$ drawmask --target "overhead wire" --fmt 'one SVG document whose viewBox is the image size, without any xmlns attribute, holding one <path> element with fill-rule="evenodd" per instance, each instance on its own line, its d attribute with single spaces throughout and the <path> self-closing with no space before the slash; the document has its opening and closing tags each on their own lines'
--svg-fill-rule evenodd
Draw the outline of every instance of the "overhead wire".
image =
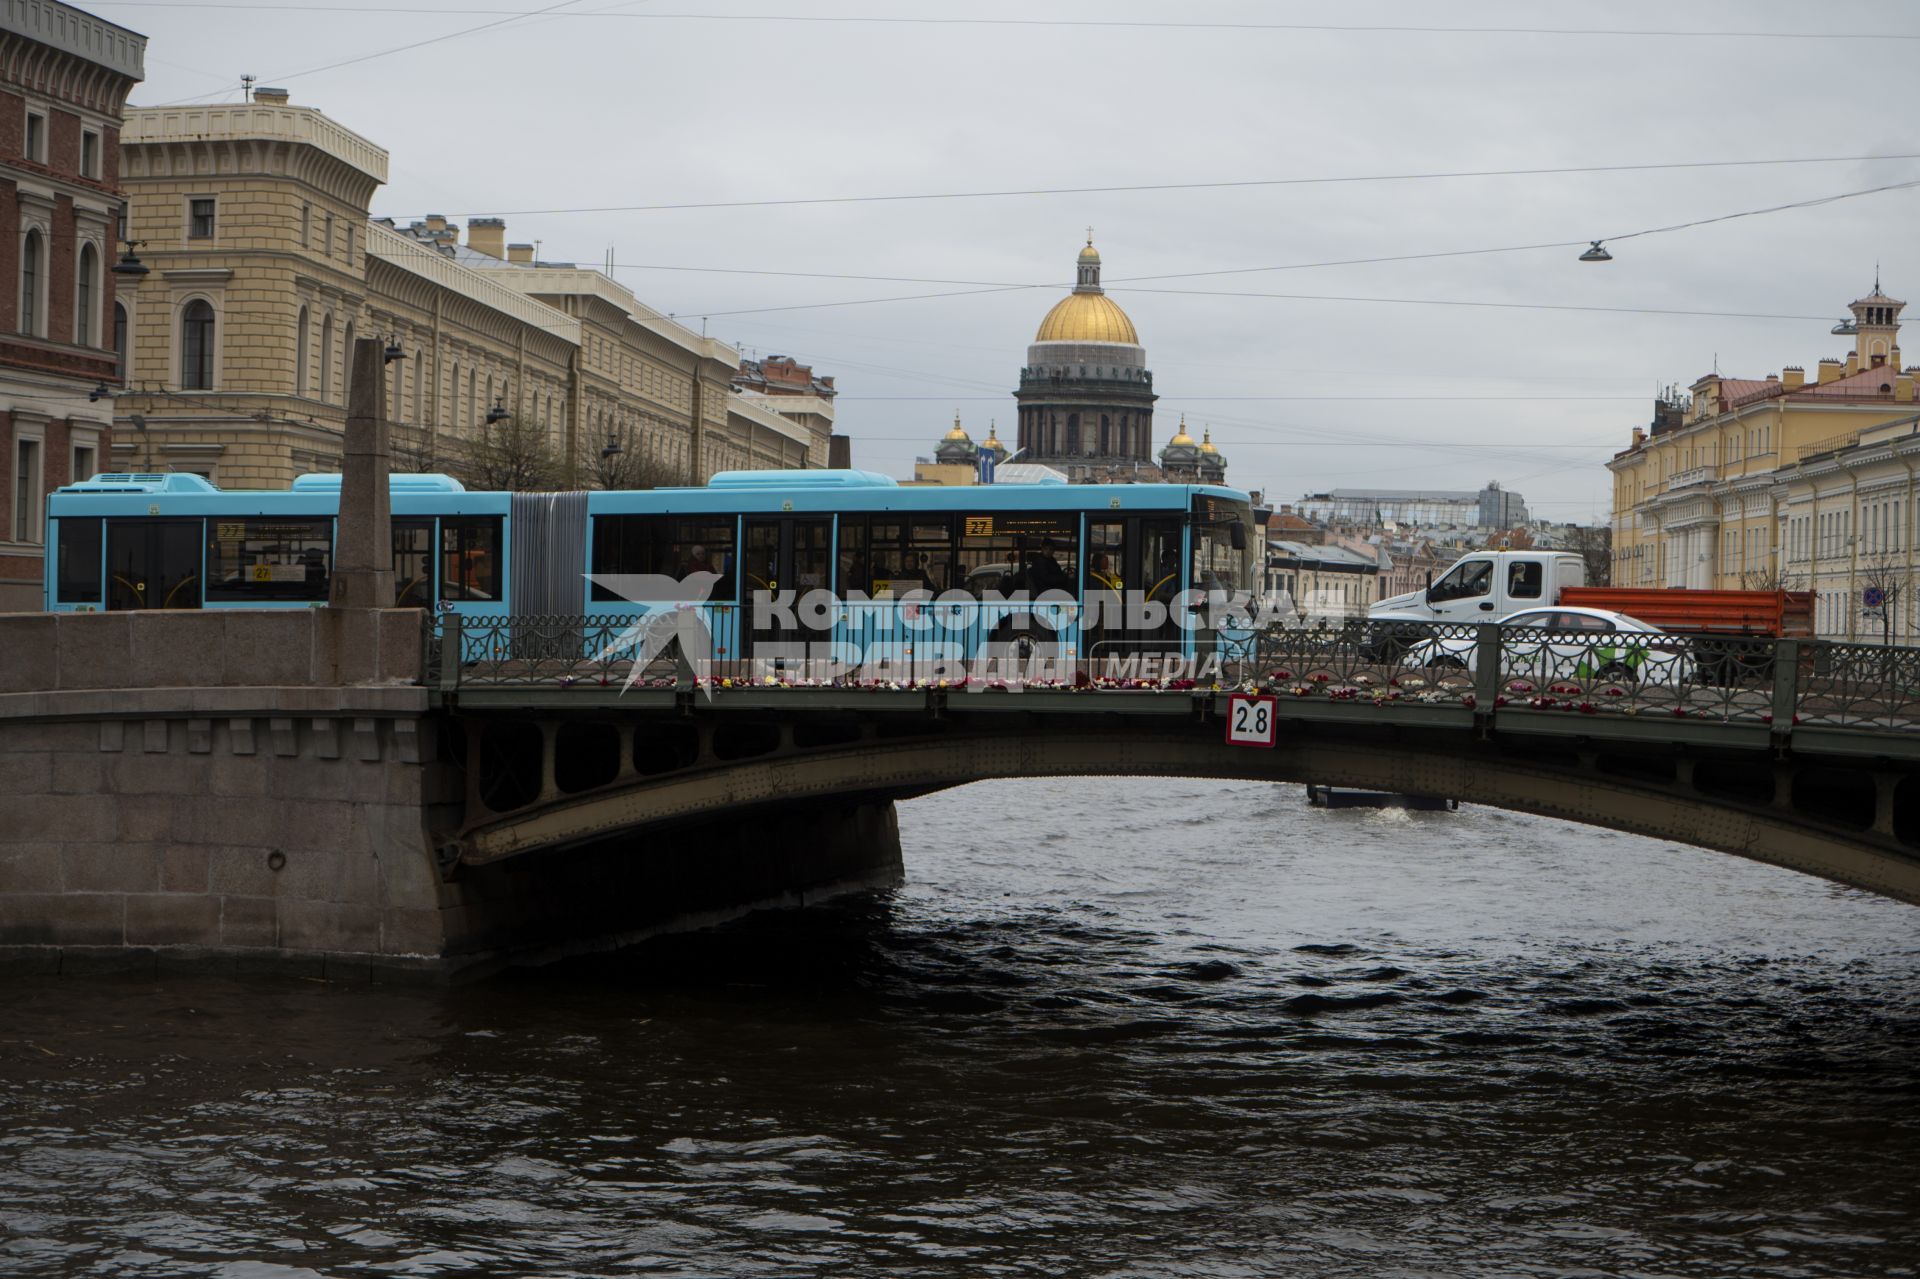
<svg viewBox="0 0 1920 1279">
<path fill-rule="evenodd" d="M 991 190 L 681 202 L 507 210 L 469 210 L 446 215 L 452 217 L 494 216 L 511 217 L 728 209 L 846 204 L 1010 198 L 1019 197 L 1229 189 L 1573 175 L 1891 161 L 1920 159 L 1920 153 L 1891 152 L 1879 154 L 1681 161 L 1593 165 L 1316 176 L 1167 183 L 1140 183 L 1069 187 L 1008 188 Z"/>
<path fill-rule="evenodd" d="M 642 14 L 582 14 L 577 17 L 603 16 L 652 21 L 732 22 L 846 25 L 1106 29 L 1310 32 L 1337 34 L 1382 34 L 1669 39 L 1833 40 L 1838 41 L 1920 40 L 1920 34 L 1869 31 L 1598 28 L 1223 21 L 1189 20 L 1009 18 L 972 16 L 852 15 L 653 12 Z M 500 15 L 510 18 L 534 16 L 539 12 L 504 9 L 303 3 L 278 4 L 234 3 L 229 0 L 95 0 L 97 7 L 178 8 L 235 11 L 353 12 L 434 16 Z"/>
</svg>

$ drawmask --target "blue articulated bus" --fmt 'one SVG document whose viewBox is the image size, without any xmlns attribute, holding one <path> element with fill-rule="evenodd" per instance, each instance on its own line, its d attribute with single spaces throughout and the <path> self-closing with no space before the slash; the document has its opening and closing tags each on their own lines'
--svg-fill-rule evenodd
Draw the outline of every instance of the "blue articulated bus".
<svg viewBox="0 0 1920 1279">
<path fill-rule="evenodd" d="M 704 487 L 557 493 L 471 492 L 446 475 L 393 475 L 390 480 L 396 605 L 459 615 L 469 638 L 506 625 L 508 618 L 630 618 L 674 604 L 634 597 L 633 581 L 713 576 L 702 605 L 718 660 L 827 645 L 855 662 L 880 647 L 971 659 L 996 640 L 1036 640 L 1079 660 L 1149 651 L 1197 657 L 1217 643 L 1198 601 L 1253 589 L 1259 537 L 1247 494 L 1222 487 L 1166 484 L 903 486 L 884 475 L 857 471 L 721 472 Z M 45 599 L 49 611 L 324 606 L 335 557 L 339 475 L 303 475 L 286 491 L 228 491 L 186 474 L 105 474 L 57 490 L 49 499 Z"/>
</svg>

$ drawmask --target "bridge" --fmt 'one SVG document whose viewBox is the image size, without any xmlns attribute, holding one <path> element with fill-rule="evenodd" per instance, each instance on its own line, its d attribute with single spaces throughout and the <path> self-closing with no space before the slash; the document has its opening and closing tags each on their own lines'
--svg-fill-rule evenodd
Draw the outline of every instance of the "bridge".
<svg viewBox="0 0 1920 1279">
<path fill-rule="evenodd" d="M 635 618 L 511 618 L 451 632 L 430 657 L 434 700 L 460 724 L 466 784 L 460 818 L 438 849 L 449 873 L 634 833 L 800 803 L 880 804 L 982 779 L 1069 775 L 1191 776 L 1331 784 L 1446 797 L 1664 838 L 1765 861 L 1915 903 L 1920 892 L 1920 650 L 1804 641 L 1664 641 L 1665 654 L 1623 650 L 1619 636 L 1408 624 L 1269 632 L 1233 651 L 1204 686 L 1189 678 L 1148 680 L 1087 659 L 1053 666 L 1054 679 L 1024 680 L 1018 653 L 996 668 L 918 673 L 896 660 L 816 675 L 755 660 L 656 667 L 637 681 L 616 640 Z M 1223 727 L 1234 694 L 1271 697 L 1278 728 L 1272 750 L 1228 745 Z"/>
<path fill-rule="evenodd" d="M 431 618 L 417 610 L 338 609 L 0 616 L 0 694 L 0 960 L 64 970 L 91 965 L 271 965 L 333 976 L 442 975 L 566 954 L 900 878 L 894 801 L 980 780 L 1069 775 L 1214 777 L 1337 785 L 1441 796 L 1699 845 L 1920 904 L 1920 650 L 1804 641 L 1680 644 L 1663 653 L 1621 651 L 1617 638 L 1472 626 L 1273 631 L 1236 648 L 1206 677 L 1145 677 L 1115 659 L 1070 656 L 1050 667 L 1011 652 L 985 671 L 921 670 L 909 662 L 824 670 L 761 657 L 699 665 L 672 654 L 634 678 L 630 657 L 607 649 L 631 618 Z M 1269 697 L 1277 729 L 1270 750 L 1225 741 L 1233 697 Z"/>
</svg>

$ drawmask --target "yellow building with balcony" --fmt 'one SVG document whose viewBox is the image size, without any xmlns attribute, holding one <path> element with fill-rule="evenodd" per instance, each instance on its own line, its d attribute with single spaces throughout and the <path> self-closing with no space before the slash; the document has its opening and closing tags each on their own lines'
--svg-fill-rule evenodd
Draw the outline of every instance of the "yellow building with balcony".
<svg viewBox="0 0 1920 1279">
<path fill-rule="evenodd" d="M 1913 371 L 1902 367 L 1898 342 L 1899 318 L 1905 303 L 1884 294 L 1877 280 L 1872 293 L 1849 304 L 1852 317 L 1833 330 L 1855 340 L 1846 357 L 1821 359 L 1812 378 L 1795 365 L 1759 380 L 1711 374 L 1658 400 L 1650 428 L 1634 428 L 1630 445 L 1606 463 L 1613 476 L 1613 580 L 1617 585 L 1722 589 L 1813 589 L 1821 594 L 1817 627 L 1829 638 L 1911 636 L 1916 630 L 1904 580 L 1911 576 L 1917 515 L 1912 473 L 1879 438 L 1911 424 L 1919 413 Z M 1891 593 L 1899 616 L 1886 616 Z M 1897 576 L 1902 589 L 1890 592 L 1886 584 Z"/>
</svg>

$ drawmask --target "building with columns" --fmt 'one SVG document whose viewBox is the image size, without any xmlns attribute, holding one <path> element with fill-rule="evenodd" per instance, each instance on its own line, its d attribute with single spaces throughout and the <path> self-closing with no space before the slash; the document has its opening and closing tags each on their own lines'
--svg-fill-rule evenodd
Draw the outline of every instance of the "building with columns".
<svg viewBox="0 0 1920 1279">
<path fill-rule="evenodd" d="M 1650 427 L 1633 429 L 1630 444 L 1607 463 L 1613 479 L 1613 580 L 1616 585 L 1731 589 L 1779 588 L 1817 591 L 1816 625 L 1826 638 L 1913 639 L 1917 634 L 1913 583 L 1920 512 L 1914 482 L 1920 459 L 1915 371 L 1902 366 L 1898 335 L 1904 302 L 1884 294 L 1877 279 L 1873 291 L 1849 304 L 1850 317 L 1832 331 L 1854 341 L 1846 356 L 1822 358 L 1813 377 L 1795 365 L 1757 380 L 1712 373 L 1697 380 L 1686 394 L 1672 389 L 1657 402 Z"/>
<path fill-rule="evenodd" d="M 0 241 L 0 352 L 0 611 L 38 609 L 42 600 L 46 494 L 73 479 L 101 469 L 112 443 L 111 404 L 95 391 L 116 386 L 114 232 L 121 209 L 118 144 L 127 94 L 142 78 L 146 38 L 56 0 L 0 3 L 0 195 L 8 230 Z"/>
<path fill-rule="evenodd" d="M 1089 240 L 1078 256 L 1074 289 L 1045 315 L 1028 350 L 1015 395 L 1018 405 L 1017 460 L 1056 468 L 1077 482 L 1160 478 L 1152 448 L 1153 378 L 1132 320 L 1101 287 L 1101 256 Z"/>
<path fill-rule="evenodd" d="M 356 337 L 380 336 L 406 356 L 389 367 L 387 410 L 399 463 L 419 469 L 452 468 L 493 411 L 534 426 L 560 460 L 563 484 L 581 483 L 609 442 L 643 454 L 653 475 L 688 484 L 727 468 L 819 465 L 811 429 L 734 394 L 738 352 L 670 320 L 599 271 L 535 261 L 532 245 L 509 245 L 500 219 L 473 218 L 463 245 L 458 227 L 437 216 L 402 227 L 369 216 L 371 198 L 388 174 L 388 152 L 279 90 L 262 88 L 243 104 L 134 109 L 121 140 L 132 237 L 150 271 L 113 312 L 124 331 L 127 392 L 116 405 L 115 465 L 123 469 L 193 471 L 225 487 L 284 487 L 300 473 L 338 469 L 351 347 Z"/>
</svg>

